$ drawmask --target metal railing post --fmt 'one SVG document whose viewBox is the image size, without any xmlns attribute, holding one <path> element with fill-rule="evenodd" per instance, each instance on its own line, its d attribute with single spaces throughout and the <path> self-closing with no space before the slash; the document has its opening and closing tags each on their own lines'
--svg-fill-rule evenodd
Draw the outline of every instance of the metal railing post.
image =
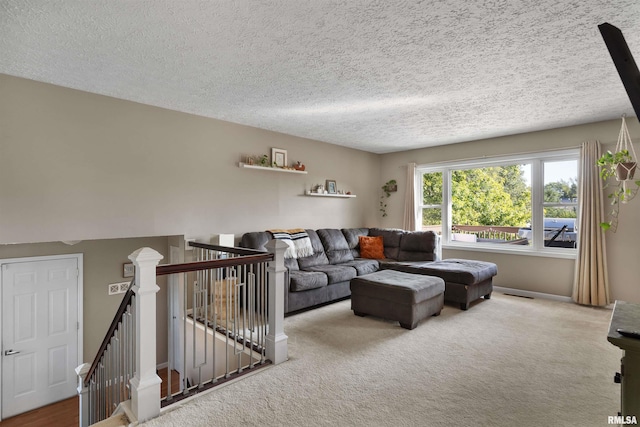
<svg viewBox="0 0 640 427">
<path fill-rule="evenodd" d="M 135 306 L 136 323 L 135 328 L 135 375 L 131 382 L 131 399 L 132 411 L 138 423 L 156 417 L 160 414 L 161 380 L 156 371 L 156 294 L 160 289 L 156 283 L 156 267 L 163 256 L 153 249 L 145 247 L 137 250 L 128 257 L 135 264 L 135 284 L 132 288 L 136 295 Z"/>
<path fill-rule="evenodd" d="M 280 240 L 272 239 L 266 246 L 267 250 L 274 255 L 274 260 L 270 262 L 267 269 L 268 273 L 268 325 L 269 329 L 266 339 L 266 348 L 267 356 L 273 364 L 278 364 L 288 360 L 287 337 L 284 332 L 284 302 L 285 296 L 284 292 L 286 268 L 284 265 L 284 252 L 289 246 Z"/>
</svg>

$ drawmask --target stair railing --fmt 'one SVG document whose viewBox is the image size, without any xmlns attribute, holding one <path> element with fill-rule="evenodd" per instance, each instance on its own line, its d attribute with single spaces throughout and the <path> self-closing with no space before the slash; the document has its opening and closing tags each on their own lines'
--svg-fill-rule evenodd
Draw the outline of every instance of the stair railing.
<svg viewBox="0 0 640 427">
<path fill-rule="evenodd" d="M 160 415 L 160 380 L 156 371 L 156 294 L 160 288 L 156 284 L 156 275 L 185 274 L 196 274 L 196 280 L 191 287 L 184 286 L 183 301 L 191 300 L 191 308 L 185 306 L 181 313 L 184 329 L 189 321 L 193 337 L 199 334 L 205 338 L 223 332 L 227 340 L 232 340 L 233 355 L 240 361 L 245 353 L 249 353 L 249 367 L 268 361 L 277 364 L 287 360 L 287 339 L 283 329 L 284 307 L 284 252 L 287 247 L 282 241 L 271 240 L 267 246 L 270 254 L 236 248 L 212 247 L 203 244 L 198 250 L 204 260 L 180 264 L 158 265 L 163 256 L 149 248 L 141 248 L 129 256 L 135 267 L 135 279 L 124 297 L 97 355 L 92 364 L 83 364 L 76 369 L 79 379 L 80 426 L 84 427 L 110 417 L 123 401 L 131 401 L 124 406 L 131 421 L 141 422 Z M 185 395 L 203 388 L 201 371 L 204 364 L 194 343 L 189 357 L 193 360 L 192 368 L 200 369 L 197 381 L 187 376 L 186 329 L 181 343 L 172 343 L 173 332 L 171 319 L 169 325 L 169 344 L 183 351 L 180 394 Z M 228 318 L 224 323 L 209 322 L 208 305 L 216 303 L 216 281 L 233 296 L 225 301 Z M 175 348 L 169 348 L 169 362 L 166 403 L 170 403 L 174 395 L 171 389 L 171 368 L 177 364 L 171 358 Z M 218 379 L 215 374 L 208 381 L 214 384 Z M 244 368 L 240 365 L 234 370 L 239 373 Z M 231 371 L 228 367 L 224 377 L 228 377 Z"/>
</svg>

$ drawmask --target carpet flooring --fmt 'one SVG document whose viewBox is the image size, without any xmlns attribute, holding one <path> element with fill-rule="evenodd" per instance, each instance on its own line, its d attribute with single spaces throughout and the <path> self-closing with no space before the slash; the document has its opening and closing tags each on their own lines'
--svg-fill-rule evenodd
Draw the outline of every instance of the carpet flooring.
<svg viewBox="0 0 640 427">
<path fill-rule="evenodd" d="M 519 298 L 494 292 L 492 299 L 475 303 L 467 312 L 446 304 L 441 315 L 424 320 L 413 331 L 402 329 L 397 323 L 373 317 L 353 316 L 348 300 L 285 318 L 285 329 L 289 345 L 289 360 L 193 399 L 144 424 L 148 427 L 165 426 L 483 426 L 607 426 L 607 416 L 615 416 L 619 410 L 620 386 L 613 383 L 614 373 L 620 369 L 621 351 L 606 341 L 611 311 L 540 299 Z"/>
</svg>

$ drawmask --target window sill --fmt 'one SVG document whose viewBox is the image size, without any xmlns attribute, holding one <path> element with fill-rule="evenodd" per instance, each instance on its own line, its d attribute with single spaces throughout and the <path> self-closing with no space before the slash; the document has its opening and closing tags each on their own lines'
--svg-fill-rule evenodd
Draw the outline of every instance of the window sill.
<svg viewBox="0 0 640 427">
<path fill-rule="evenodd" d="M 474 245 L 450 243 L 448 244 L 443 244 L 441 249 L 452 250 L 458 250 L 479 252 L 531 256 L 552 258 L 561 259 L 577 259 L 577 249 L 573 249 L 547 248 L 538 251 L 528 248 L 520 248 L 512 247 L 508 249 L 495 247 L 495 245 L 484 245 L 478 244 Z"/>
</svg>

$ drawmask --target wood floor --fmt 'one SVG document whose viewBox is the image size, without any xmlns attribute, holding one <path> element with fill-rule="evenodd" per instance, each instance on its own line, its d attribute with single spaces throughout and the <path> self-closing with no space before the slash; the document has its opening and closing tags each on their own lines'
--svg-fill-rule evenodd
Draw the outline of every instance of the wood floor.
<svg viewBox="0 0 640 427">
<path fill-rule="evenodd" d="M 78 396 L 74 397 L 43 407 L 9 418 L 0 422 L 0 427 L 78 427 L 79 423 L 78 411 L 79 405 Z M 167 369 L 161 369 L 158 373 L 163 382 L 161 388 L 161 396 L 166 397 L 166 387 Z M 172 390 L 179 390 L 179 375 L 176 371 L 172 371 Z"/>
</svg>

